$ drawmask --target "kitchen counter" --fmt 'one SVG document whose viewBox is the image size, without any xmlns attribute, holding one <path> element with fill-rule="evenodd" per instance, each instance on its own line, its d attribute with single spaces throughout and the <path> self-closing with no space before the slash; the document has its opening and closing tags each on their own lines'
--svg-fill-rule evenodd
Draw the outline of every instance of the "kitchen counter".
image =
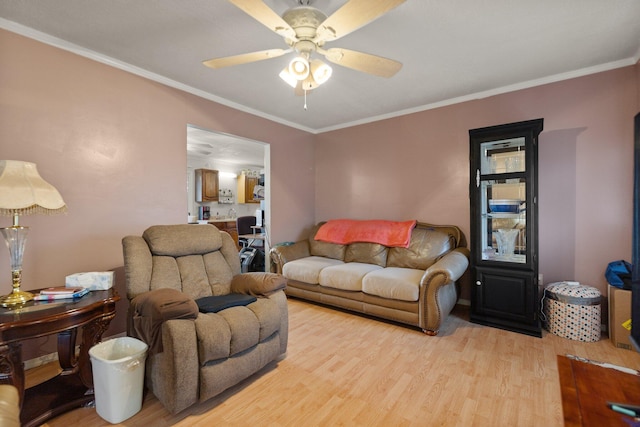
<svg viewBox="0 0 640 427">
<path fill-rule="evenodd" d="M 216 219 L 213 218 L 209 220 L 210 224 L 212 222 L 216 223 L 219 222 L 228 222 L 230 221 L 235 222 L 236 220 L 236 218 L 226 217 L 228 218 L 221 218 L 223 217 Z"/>
<path fill-rule="evenodd" d="M 229 217 L 228 218 L 224 218 L 212 219 L 207 220 L 207 223 L 216 223 L 231 222 L 235 222 L 237 218 L 233 218 Z M 190 222 L 187 224 L 201 224 L 198 222 Z"/>
</svg>

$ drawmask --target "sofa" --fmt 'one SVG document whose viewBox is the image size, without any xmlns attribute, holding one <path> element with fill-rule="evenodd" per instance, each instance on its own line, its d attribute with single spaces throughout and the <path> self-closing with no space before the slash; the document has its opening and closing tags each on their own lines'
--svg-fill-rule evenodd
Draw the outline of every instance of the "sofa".
<svg viewBox="0 0 640 427">
<path fill-rule="evenodd" d="M 287 301 L 284 292 L 286 281 L 282 276 L 271 273 L 241 273 L 240 259 L 237 247 L 230 235 L 209 224 L 199 225 L 178 224 L 153 226 L 144 231 L 142 236 L 127 236 L 122 240 L 127 294 L 130 304 L 127 320 L 128 335 L 146 342 L 149 347 L 145 368 L 145 383 L 167 410 L 175 414 L 194 404 L 211 398 L 246 379 L 272 362 L 276 362 L 285 355 L 288 341 L 288 320 Z"/>
<path fill-rule="evenodd" d="M 307 239 L 290 244 L 275 245 L 269 252 L 273 263 L 272 271 L 283 275 L 287 280 L 286 295 L 417 327 L 428 335 L 437 335 L 443 322 L 457 302 L 459 293 L 458 281 L 468 268 L 469 255 L 464 234 L 458 227 L 417 222 L 411 231 L 408 247 L 389 247 L 379 243 L 361 242 L 341 244 L 317 240 L 316 235 L 325 222 L 321 222 L 312 228 Z"/>
</svg>

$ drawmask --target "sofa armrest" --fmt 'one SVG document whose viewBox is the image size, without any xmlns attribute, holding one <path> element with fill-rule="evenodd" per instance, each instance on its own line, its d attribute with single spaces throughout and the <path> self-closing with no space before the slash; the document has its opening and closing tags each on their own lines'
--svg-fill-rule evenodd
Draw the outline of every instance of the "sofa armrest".
<svg viewBox="0 0 640 427">
<path fill-rule="evenodd" d="M 233 277 L 231 284 L 231 292 L 236 293 L 250 295 L 257 297 L 266 297 L 278 291 L 286 289 L 287 280 L 282 275 L 273 273 L 263 272 L 250 272 L 248 273 L 242 273 Z"/>
<path fill-rule="evenodd" d="M 421 279 L 420 284 L 419 318 L 420 326 L 424 332 L 430 335 L 436 335 L 444 318 L 448 315 L 455 305 L 458 298 L 458 293 L 455 282 L 465 273 L 469 264 L 469 252 L 465 247 L 455 249 L 448 253 L 426 270 Z"/>
<path fill-rule="evenodd" d="M 270 255 L 273 262 L 276 267 L 275 273 L 282 274 L 282 269 L 285 263 L 301 258 L 310 256 L 309 243 L 305 239 L 304 241 L 300 241 L 288 246 L 275 246 L 270 251 Z"/>
<path fill-rule="evenodd" d="M 427 286 L 433 279 L 434 275 L 444 275 L 444 277 L 440 284 L 445 284 L 449 282 L 455 282 L 462 276 L 469 266 L 469 250 L 466 248 L 462 248 L 458 247 L 446 254 L 426 270 L 421 279 L 420 286 Z"/>
</svg>

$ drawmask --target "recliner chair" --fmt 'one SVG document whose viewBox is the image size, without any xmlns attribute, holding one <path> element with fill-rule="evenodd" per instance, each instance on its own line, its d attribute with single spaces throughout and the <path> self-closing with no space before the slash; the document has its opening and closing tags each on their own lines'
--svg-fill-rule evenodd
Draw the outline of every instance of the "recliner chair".
<svg viewBox="0 0 640 427">
<path fill-rule="evenodd" d="M 140 236 L 126 236 L 123 242 L 127 296 L 131 303 L 128 315 L 128 334 L 146 342 L 149 346 L 145 377 L 146 385 L 167 409 L 174 415 L 195 403 L 207 400 L 250 376 L 286 353 L 288 334 L 288 314 L 285 293 L 286 279 L 274 273 L 240 273 L 240 261 L 235 243 L 229 235 L 210 225 L 184 225 L 151 226 Z M 234 295 L 243 299 L 255 297 L 255 302 L 233 304 Z M 211 303 L 221 305 L 206 313 L 197 311 Z M 226 297 L 231 297 L 233 307 L 224 308 L 229 301 Z"/>
</svg>

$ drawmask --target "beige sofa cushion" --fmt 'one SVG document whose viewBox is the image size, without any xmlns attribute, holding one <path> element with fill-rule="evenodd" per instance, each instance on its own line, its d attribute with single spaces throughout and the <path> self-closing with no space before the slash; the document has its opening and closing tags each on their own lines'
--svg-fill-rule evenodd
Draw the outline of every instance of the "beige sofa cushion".
<svg viewBox="0 0 640 427">
<path fill-rule="evenodd" d="M 324 223 L 319 223 L 311 229 L 308 240 L 309 242 L 309 251 L 312 256 L 320 256 L 335 259 L 344 260 L 346 246 L 332 243 L 315 240 L 315 236 L 319 228 Z"/>
<path fill-rule="evenodd" d="M 283 276 L 289 279 L 295 280 L 312 284 L 319 284 L 319 277 L 320 273 L 324 268 L 335 265 L 343 264 L 343 261 L 334 259 L 317 256 L 311 256 L 287 262 L 283 267 Z"/>
<path fill-rule="evenodd" d="M 378 270 L 384 268 L 379 266 L 367 263 L 350 262 L 344 264 L 327 267 L 320 272 L 319 280 L 319 284 L 323 286 L 350 291 L 362 291 L 362 280 L 364 276 L 372 271 Z"/>
<path fill-rule="evenodd" d="M 330 243 L 313 240 L 310 240 L 309 246 L 311 255 L 321 256 L 334 259 L 343 260 L 346 246 Z"/>
<path fill-rule="evenodd" d="M 419 283 L 425 271 L 414 269 L 391 267 L 386 268 L 370 272 L 363 278 L 362 285 L 362 291 L 367 294 L 374 295 L 384 298 L 406 301 L 417 301 L 419 297 Z"/>
<path fill-rule="evenodd" d="M 425 270 L 435 263 L 438 259 L 450 251 L 455 248 L 455 239 L 446 233 L 430 228 L 415 228 L 412 232 L 411 242 L 408 248 L 402 248 L 396 247 L 390 248 L 387 263 L 387 267 L 400 267 Z"/>
<path fill-rule="evenodd" d="M 345 253 L 345 262 L 356 262 L 374 264 L 382 267 L 386 267 L 387 260 L 388 248 L 383 245 L 375 243 L 353 243 L 347 246 Z"/>
</svg>

